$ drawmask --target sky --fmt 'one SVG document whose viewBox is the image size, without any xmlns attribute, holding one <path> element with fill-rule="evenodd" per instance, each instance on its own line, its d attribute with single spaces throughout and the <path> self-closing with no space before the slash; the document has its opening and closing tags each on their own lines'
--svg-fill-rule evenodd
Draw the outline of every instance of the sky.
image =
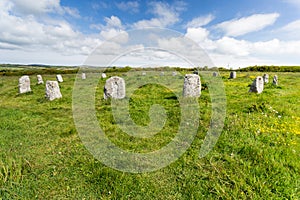
<svg viewBox="0 0 300 200">
<path fill-rule="evenodd" d="M 195 44 L 204 51 L 211 61 L 213 66 L 235 68 L 257 65 L 295 65 L 300 66 L 300 0 L 217 0 L 165 1 L 161 0 L 149 1 L 134 0 L 130 1 L 104 0 L 105 1 L 93 0 L 0 0 L 0 63 L 63 65 L 85 65 L 99 47 L 107 49 L 99 59 L 108 59 L 103 57 L 110 54 L 110 59 L 122 54 L 115 65 L 145 66 L 147 62 L 159 65 L 182 65 L 181 61 L 177 63 L 175 57 L 190 58 L 188 49 Z M 153 34 L 145 36 L 146 32 L 137 30 L 144 30 L 151 27 L 166 31 L 151 32 Z M 203 52 L 191 51 L 194 57 L 203 58 Z M 131 47 L 128 56 L 124 56 L 124 51 L 130 42 Z M 190 39 L 192 43 L 182 40 L 181 36 Z M 144 36 L 143 42 L 137 38 Z M 205 64 L 199 61 L 198 65 Z M 179 55 L 182 50 L 186 52 Z M 191 46 L 181 47 L 187 44 Z M 201 59 L 193 59 L 197 62 Z M 154 42 L 150 45 L 149 40 Z"/>
</svg>

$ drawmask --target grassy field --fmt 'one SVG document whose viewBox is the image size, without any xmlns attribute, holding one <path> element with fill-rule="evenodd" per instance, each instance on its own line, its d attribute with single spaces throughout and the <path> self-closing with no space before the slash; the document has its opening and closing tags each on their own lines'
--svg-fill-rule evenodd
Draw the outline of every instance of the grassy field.
<svg viewBox="0 0 300 200">
<path fill-rule="evenodd" d="M 64 74 L 64 82 L 59 85 L 64 98 L 49 102 L 44 99 L 44 85 L 36 85 L 36 76 L 31 76 L 32 93 L 18 95 L 18 76 L 1 76 L 0 83 L 0 199 L 299 199 L 300 193 L 300 73 L 276 73 L 279 76 L 279 86 L 266 85 L 263 93 L 259 95 L 248 92 L 249 86 L 257 75 L 262 75 L 262 72 L 239 72 L 236 79 L 228 79 L 229 72 L 222 72 L 227 101 L 227 112 L 223 132 L 213 150 L 204 158 L 199 159 L 199 151 L 209 126 L 211 114 L 211 103 L 209 92 L 203 83 L 203 91 L 199 99 L 200 115 L 198 132 L 190 148 L 175 162 L 166 167 L 154 172 L 133 174 L 117 171 L 106 166 L 92 156 L 81 141 L 74 124 L 72 110 L 72 91 L 76 74 Z M 121 130 L 111 114 L 110 102 L 102 99 L 105 80 L 99 80 L 96 98 L 96 111 L 97 119 L 109 138 L 120 147 L 129 151 L 148 152 L 158 149 L 169 143 L 177 130 L 180 117 L 179 101 L 170 90 L 159 85 L 149 84 L 134 92 L 129 102 L 130 114 L 134 123 L 146 126 L 149 122 L 148 110 L 152 104 L 161 104 L 166 110 L 167 120 L 163 129 L 151 139 L 143 139 L 129 136 Z M 55 75 L 43 75 L 44 80 L 55 80 Z M 123 75 L 116 72 L 107 75 Z M 183 82 L 183 75 L 177 78 Z M 141 75 L 140 79 L 148 78 Z"/>
</svg>

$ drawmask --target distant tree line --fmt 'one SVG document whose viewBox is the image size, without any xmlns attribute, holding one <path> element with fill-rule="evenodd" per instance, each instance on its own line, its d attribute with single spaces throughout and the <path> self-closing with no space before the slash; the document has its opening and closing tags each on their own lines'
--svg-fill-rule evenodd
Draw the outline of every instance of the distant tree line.
<svg viewBox="0 0 300 200">
<path fill-rule="evenodd" d="M 300 66 L 250 66 L 252 67 L 242 68 L 237 70 L 237 71 L 244 72 L 249 72 L 253 71 L 258 72 L 300 72 Z"/>
</svg>

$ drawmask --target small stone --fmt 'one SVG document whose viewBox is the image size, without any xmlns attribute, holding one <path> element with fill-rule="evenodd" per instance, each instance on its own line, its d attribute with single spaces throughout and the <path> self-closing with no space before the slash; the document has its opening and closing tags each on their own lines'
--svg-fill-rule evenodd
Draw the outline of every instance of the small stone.
<svg viewBox="0 0 300 200">
<path fill-rule="evenodd" d="M 37 75 L 37 79 L 38 83 L 36 84 L 44 84 L 44 83 L 43 79 L 41 75 Z"/>
<path fill-rule="evenodd" d="M 82 73 L 81 77 L 84 81 L 86 78 L 86 74 L 84 73 Z"/>
<path fill-rule="evenodd" d="M 24 93 L 31 92 L 30 81 L 30 80 L 29 76 L 25 75 L 23 76 L 19 79 L 19 92 L 20 94 Z"/>
<path fill-rule="evenodd" d="M 56 78 L 59 83 L 63 82 L 63 79 L 61 75 L 59 74 L 55 76 L 57 77 Z"/>
<path fill-rule="evenodd" d="M 142 72 L 142 76 L 146 76 L 146 72 Z"/>
<path fill-rule="evenodd" d="M 172 76 L 176 76 L 177 74 L 178 73 L 174 71 L 173 73 L 172 71 Z"/>
<path fill-rule="evenodd" d="M 269 83 L 269 75 L 268 74 L 264 74 L 263 77 L 264 83 Z"/>
<path fill-rule="evenodd" d="M 125 83 L 124 79 L 117 76 L 114 76 L 108 79 L 107 78 L 104 88 L 104 99 L 112 98 L 115 99 L 122 99 L 124 98 L 126 93 L 125 92 Z"/>
<path fill-rule="evenodd" d="M 184 79 L 183 96 L 186 97 L 200 97 L 201 93 L 201 84 L 199 75 L 195 74 L 186 74 Z"/>
<path fill-rule="evenodd" d="M 213 72 L 213 77 L 217 77 L 218 75 L 218 73 L 217 72 Z"/>
<path fill-rule="evenodd" d="M 250 88 L 249 92 L 259 93 L 257 94 L 259 94 L 263 92 L 264 86 L 264 82 L 263 77 L 259 76 L 253 81 L 253 82 Z"/>
<path fill-rule="evenodd" d="M 45 93 L 46 93 L 45 95 L 47 99 L 51 101 L 58 98 L 62 98 L 62 94 L 61 94 L 58 81 L 46 81 L 46 88 Z"/>
<path fill-rule="evenodd" d="M 105 73 L 102 73 L 101 76 L 103 79 L 107 77 Z"/>
<path fill-rule="evenodd" d="M 230 79 L 235 79 L 236 77 L 236 72 L 234 71 L 233 70 L 230 74 Z"/>
<path fill-rule="evenodd" d="M 162 72 L 161 71 L 160 76 L 164 76 L 164 72 Z"/>
<path fill-rule="evenodd" d="M 273 80 L 273 85 L 276 85 L 277 87 L 278 83 L 278 76 L 276 75 L 274 75 Z"/>
</svg>

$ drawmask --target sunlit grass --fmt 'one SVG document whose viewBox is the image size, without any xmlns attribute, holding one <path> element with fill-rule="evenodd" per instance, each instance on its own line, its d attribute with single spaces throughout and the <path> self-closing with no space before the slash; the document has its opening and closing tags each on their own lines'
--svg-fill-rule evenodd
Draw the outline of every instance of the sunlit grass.
<svg viewBox="0 0 300 200">
<path fill-rule="evenodd" d="M 203 90 L 199 100 L 200 116 L 198 133 L 188 151 L 175 162 L 164 168 L 151 173 L 137 174 L 124 173 L 111 169 L 95 159 L 86 149 L 77 134 L 72 115 L 72 89 L 76 75 L 63 75 L 64 81 L 60 85 L 63 98 L 50 102 L 44 99 L 44 85 L 36 85 L 36 76 L 30 76 L 33 93 L 18 95 L 18 76 L 2 76 L 0 82 L 0 198 L 7 199 L 219 199 L 297 199 L 300 195 L 300 83 L 300 73 L 269 73 L 271 81 L 274 74 L 279 75 L 279 86 L 266 85 L 263 93 L 259 95 L 248 92 L 249 86 L 255 77 L 264 73 L 237 73 L 237 79 L 228 79 L 230 73 L 222 72 L 227 101 L 227 112 L 224 128 L 216 146 L 207 156 L 201 159 L 198 156 L 204 138 L 208 129 L 211 115 L 209 90 Z M 161 104 L 167 112 L 167 121 L 161 132 L 148 139 L 135 138 L 124 133 L 115 121 L 111 111 L 110 101 L 104 101 L 102 88 L 106 80 L 100 80 L 97 87 L 96 106 L 98 121 L 110 139 L 125 150 L 137 152 L 149 152 L 160 148 L 169 142 L 177 131 L 180 113 L 178 100 L 171 90 L 160 85 L 150 84 L 136 90 L 130 100 L 130 113 L 134 122 L 142 126 L 148 125 L 150 119 L 148 115 L 151 104 Z M 44 80 L 55 80 L 55 75 L 43 75 Z M 112 74 L 122 76 L 122 72 Z"/>
</svg>

